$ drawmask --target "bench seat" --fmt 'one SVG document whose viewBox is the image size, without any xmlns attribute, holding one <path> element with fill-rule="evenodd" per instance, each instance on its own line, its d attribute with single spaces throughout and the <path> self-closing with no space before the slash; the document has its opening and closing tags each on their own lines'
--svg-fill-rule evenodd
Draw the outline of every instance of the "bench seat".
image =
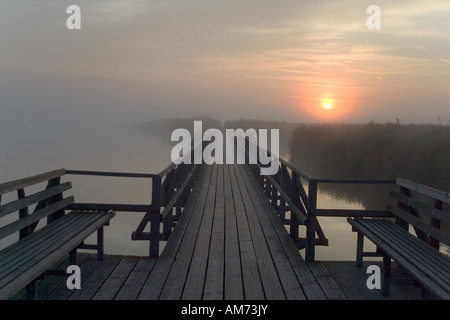
<svg viewBox="0 0 450 320">
<path fill-rule="evenodd" d="M 72 211 L 28 236 L 6 248 L 0 252 L 0 299 L 6 299 L 41 275 L 55 264 L 59 260 L 78 247 L 86 238 L 106 225 L 115 214 L 112 212 L 92 212 Z"/>
<path fill-rule="evenodd" d="M 384 219 L 380 219 L 348 218 L 348 221 L 357 232 L 361 233 L 371 241 L 386 255 L 394 260 L 411 274 L 422 286 L 435 295 L 443 299 L 450 299 L 450 257 L 432 248 L 426 243 L 397 225 L 392 220 Z M 390 290 L 385 287 L 384 290 L 386 294 Z M 384 285 L 389 286 L 388 278 Z"/>
<path fill-rule="evenodd" d="M 389 287 L 391 258 L 400 265 L 422 286 L 423 299 L 430 293 L 439 298 L 450 300 L 450 257 L 439 251 L 441 243 L 450 247 L 450 236 L 449 232 L 450 220 L 450 194 L 433 188 L 400 178 L 395 181 L 399 191 L 391 190 L 390 195 L 393 201 L 397 202 L 396 207 L 388 203 L 387 211 L 393 218 L 348 218 L 347 220 L 358 234 L 356 261 L 358 267 L 362 266 L 363 257 L 383 256 L 383 270 L 382 291 L 383 295 L 389 295 Z M 364 252 L 364 237 L 366 237 L 376 245 L 377 252 Z"/>
</svg>

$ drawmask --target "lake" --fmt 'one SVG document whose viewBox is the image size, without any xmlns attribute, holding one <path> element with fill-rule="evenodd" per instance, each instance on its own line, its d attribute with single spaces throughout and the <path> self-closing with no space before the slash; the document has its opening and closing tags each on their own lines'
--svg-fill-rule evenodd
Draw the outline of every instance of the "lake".
<svg viewBox="0 0 450 320">
<path fill-rule="evenodd" d="M 102 127 L 97 135 L 80 135 L 78 139 L 69 140 L 54 138 L 51 145 L 45 148 L 24 144 L 22 148 L 12 147 L 10 153 L 4 153 L 0 159 L 2 168 L 9 169 L 2 172 L 1 181 L 3 182 L 60 168 L 77 170 L 112 171 L 149 173 L 157 173 L 171 163 L 170 156 L 171 146 L 158 138 L 139 132 L 133 125 L 120 127 Z M 85 176 L 69 176 L 62 179 L 73 181 L 73 193 L 77 202 L 115 203 L 149 204 L 151 195 L 151 180 L 142 179 Z M 140 255 L 147 255 L 149 248 L 148 241 L 131 241 L 131 234 L 136 228 L 143 216 L 143 213 L 128 213 L 118 212 L 109 226 L 105 228 L 105 252 L 113 254 Z M 351 229 L 345 218 L 320 217 L 319 221 L 329 242 L 329 247 L 316 246 L 316 259 L 321 260 L 354 260 L 356 249 L 356 235 Z M 345 208 L 362 209 L 361 205 L 335 198 L 319 192 L 318 207 L 323 208 Z M 304 236 L 305 228 L 301 227 L 300 235 Z M 93 235 L 87 242 L 95 240 Z"/>
</svg>

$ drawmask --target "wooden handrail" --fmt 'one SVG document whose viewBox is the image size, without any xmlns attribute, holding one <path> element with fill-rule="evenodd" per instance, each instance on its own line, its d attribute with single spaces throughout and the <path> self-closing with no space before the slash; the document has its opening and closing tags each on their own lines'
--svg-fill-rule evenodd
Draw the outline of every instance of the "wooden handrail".
<svg viewBox="0 0 450 320">
<path fill-rule="evenodd" d="M 63 176 L 66 172 L 65 168 L 56 170 L 37 175 L 16 180 L 0 184 L 0 194 L 3 194 L 27 187 L 31 185 L 47 181 L 56 178 Z"/>
<path fill-rule="evenodd" d="M 309 179 L 315 181 L 318 183 L 339 184 L 395 184 L 397 180 L 391 179 Z"/>
<path fill-rule="evenodd" d="M 397 178 L 396 183 L 401 186 L 419 193 L 424 194 L 436 200 L 439 200 L 447 204 L 450 204 L 450 194 L 446 192 L 439 190 L 420 184 L 401 178 Z"/>
<path fill-rule="evenodd" d="M 96 176 L 116 177 L 137 178 L 148 178 L 152 179 L 157 177 L 159 176 L 158 174 L 136 173 L 118 172 L 96 171 L 92 171 L 72 170 L 65 170 L 66 174 L 71 175 L 75 175 Z"/>
<path fill-rule="evenodd" d="M 308 223 L 308 219 L 307 218 L 300 210 L 277 182 L 270 176 L 266 176 L 266 177 L 275 187 L 283 198 L 289 205 L 289 210 L 291 210 L 299 220 L 299 222 L 306 225 Z"/>
<path fill-rule="evenodd" d="M 183 183 L 180 187 L 176 192 L 175 194 L 167 204 L 161 214 L 162 218 L 165 218 L 166 216 L 169 212 L 174 206 L 176 202 L 181 196 L 184 192 L 189 183 L 193 177 L 199 165 L 194 165 L 190 172 L 183 182 Z"/>
</svg>

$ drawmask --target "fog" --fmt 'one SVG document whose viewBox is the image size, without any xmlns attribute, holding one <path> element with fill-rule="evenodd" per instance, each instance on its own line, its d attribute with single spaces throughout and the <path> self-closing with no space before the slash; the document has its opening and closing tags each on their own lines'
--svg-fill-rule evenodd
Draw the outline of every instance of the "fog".
<svg viewBox="0 0 450 320">
<path fill-rule="evenodd" d="M 81 30 L 68 30 L 66 9 L 73 1 L 0 1 L 0 172 L 0 181 L 7 181 L 59 168 L 143 172 L 157 172 L 170 162 L 170 145 L 168 139 L 138 129 L 153 120 L 208 116 L 222 123 L 228 120 L 251 119 L 286 121 L 293 123 L 360 123 L 392 121 L 398 117 L 403 123 L 437 123 L 450 121 L 450 23 L 450 5 L 447 0 L 419 1 L 378 1 L 382 14 L 381 30 L 368 30 L 366 8 L 373 2 L 346 0 L 337 2 L 296 0 L 234 1 L 165 0 L 161 1 L 85 0 L 77 2 L 81 9 Z M 145 201 L 145 192 L 126 195 L 130 201 Z M 77 190 L 81 202 L 90 197 L 87 186 Z M 325 113 L 323 99 L 333 101 L 333 107 Z M 119 200 L 125 193 L 110 190 Z M 288 150 L 288 140 L 283 140 L 282 150 Z"/>
</svg>

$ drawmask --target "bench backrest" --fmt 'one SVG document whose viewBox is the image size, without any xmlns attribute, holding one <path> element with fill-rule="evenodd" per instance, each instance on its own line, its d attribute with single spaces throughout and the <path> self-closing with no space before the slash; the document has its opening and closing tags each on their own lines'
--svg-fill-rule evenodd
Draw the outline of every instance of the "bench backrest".
<svg viewBox="0 0 450 320">
<path fill-rule="evenodd" d="M 47 217 L 47 224 L 53 221 L 65 213 L 64 208 L 73 203 L 75 199 L 71 196 L 64 199 L 62 193 L 72 187 L 70 182 L 61 183 L 60 179 L 65 173 L 65 169 L 61 169 L 42 174 L 1 184 L 0 185 L 0 240 L 13 234 L 19 232 L 19 240 L 34 232 L 40 220 Z M 15 198 L 8 202 L 2 204 L 6 194 L 14 196 L 14 192 L 18 196 L 7 198 Z M 48 182 L 44 190 L 39 184 Z M 25 192 L 32 189 L 27 196 Z M 36 190 L 39 186 L 41 190 Z"/>
<path fill-rule="evenodd" d="M 450 205 L 450 197 L 449 193 L 438 190 L 400 178 L 396 181 L 400 191 L 391 191 L 390 196 L 398 202 L 397 206 L 388 205 L 388 211 L 392 213 L 396 218 L 396 223 L 408 231 L 410 223 L 416 232 L 416 236 L 438 250 L 440 242 L 450 246 L 450 236 L 449 232 L 450 222 L 450 213 L 448 209 Z"/>
</svg>

